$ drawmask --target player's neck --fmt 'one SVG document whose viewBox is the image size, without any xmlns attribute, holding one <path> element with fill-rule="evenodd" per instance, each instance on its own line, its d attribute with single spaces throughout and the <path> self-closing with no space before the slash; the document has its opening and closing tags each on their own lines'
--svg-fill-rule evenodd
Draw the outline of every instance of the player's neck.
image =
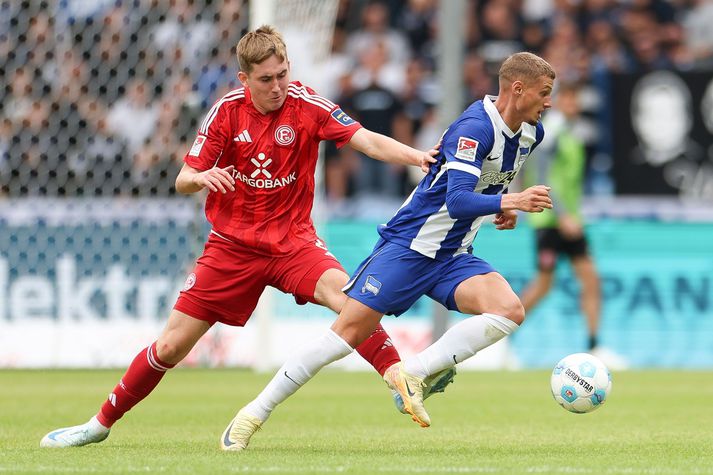
<svg viewBox="0 0 713 475">
<path fill-rule="evenodd" d="M 511 97 L 507 96 L 501 92 L 494 103 L 494 105 L 504 122 L 510 129 L 510 131 L 514 133 L 519 130 L 523 121 L 519 118 L 516 110 L 515 109 L 514 101 Z"/>
</svg>

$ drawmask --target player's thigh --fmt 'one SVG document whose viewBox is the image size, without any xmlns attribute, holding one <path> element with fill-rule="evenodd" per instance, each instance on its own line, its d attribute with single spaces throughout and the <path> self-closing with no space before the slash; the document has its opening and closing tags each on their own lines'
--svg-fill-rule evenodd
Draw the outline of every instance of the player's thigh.
<svg viewBox="0 0 713 475">
<path fill-rule="evenodd" d="M 563 251 L 562 246 L 562 240 L 558 229 L 554 228 L 537 229 L 536 235 L 537 247 L 536 260 L 537 258 L 536 266 L 538 270 L 544 273 L 550 273 L 554 271 L 559 253 Z"/>
<path fill-rule="evenodd" d="M 505 279 L 486 261 L 470 254 L 462 254 L 441 265 L 439 275 L 428 295 L 443 304 L 446 308 L 468 314 L 493 313 L 510 319 L 519 324 L 524 318 L 524 310 L 519 299 Z"/>
<path fill-rule="evenodd" d="M 212 323 L 219 322 L 236 326 L 243 326 L 251 316 L 267 283 L 266 271 L 271 263 L 269 258 L 250 252 L 232 243 L 223 241 L 218 237 L 211 235 L 207 243 L 202 256 L 198 259 L 179 296 L 174 309 L 197 319 Z"/>
<path fill-rule="evenodd" d="M 472 276 L 459 284 L 454 292 L 454 298 L 459 311 L 468 314 L 474 314 L 491 313 L 505 317 L 519 324 L 524 320 L 525 313 L 521 302 L 505 278 L 495 271 L 490 273 Z"/>
<path fill-rule="evenodd" d="M 339 313 L 343 307 L 347 299 L 346 295 L 342 290 L 348 281 L 349 277 L 346 272 L 339 268 L 331 267 L 322 272 L 318 279 L 313 293 L 314 299 L 317 303 L 333 310 L 334 312 Z"/>
<path fill-rule="evenodd" d="M 286 293 L 292 294 L 299 305 L 309 302 L 325 306 L 338 313 L 347 297 L 340 290 L 349 278 L 341 265 L 320 239 L 316 238 L 313 242 L 309 242 L 290 255 L 275 258 L 268 275 L 268 284 Z"/>
</svg>

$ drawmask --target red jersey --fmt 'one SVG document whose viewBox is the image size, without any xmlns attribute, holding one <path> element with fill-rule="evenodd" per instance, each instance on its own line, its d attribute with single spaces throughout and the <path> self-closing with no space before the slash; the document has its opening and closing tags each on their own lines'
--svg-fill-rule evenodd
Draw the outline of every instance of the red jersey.
<svg viewBox="0 0 713 475">
<path fill-rule="evenodd" d="M 311 218 L 315 184 L 314 178 L 320 140 L 334 140 L 339 148 L 348 142 L 361 125 L 346 114 L 336 105 L 298 82 L 290 82 L 287 97 L 281 109 L 264 115 L 253 106 L 249 90 L 245 88 L 234 89 L 215 103 L 200 126 L 197 137 L 184 160 L 190 167 L 203 171 L 218 165 L 221 169 L 234 164 L 235 191 L 224 194 L 217 192 L 209 193 L 205 206 L 206 215 L 215 232 L 225 238 L 265 254 L 274 255 L 286 254 L 317 238 Z"/>
</svg>

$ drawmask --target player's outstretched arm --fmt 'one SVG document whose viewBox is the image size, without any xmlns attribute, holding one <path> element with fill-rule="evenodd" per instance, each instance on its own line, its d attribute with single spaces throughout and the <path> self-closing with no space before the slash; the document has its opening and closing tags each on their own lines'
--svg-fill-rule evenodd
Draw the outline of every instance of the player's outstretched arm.
<svg viewBox="0 0 713 475">
<path fill-rule="evenodd" d="M 502 195 L 501 207 L 502 211 L 517 210 L 534 213 L 542 212 L 545 209 L 551 209 L 553 206 L 552 201 L 549 195 L 550 187 L 543 185 L 535 185 L 524 190 L 518 193 L 510 193 Z"/>
<path fill-rule="evenodd" d="M 214 167 L 204 171 L 200 171 L 186 164 L 184 164 L 176 179 L 175 187 L 178 192 L 184 194 L 189 194 L 197 192 L 207 187 L 211 192 L 220 192 L 224 194 L 235 189 L 234 185 L 235 181 L 232 175 L 233 165 L 223 168 Z"/>
<path fill-rule="evenodd" d="M 433 149 L 428 152 L 423 152 L 401 143 L 387 136 L 373 132 L 364 128 L 360 128 L 352 137 L 348 143 L 354 149 L 374 159 L 390 163 L 418 166 L 427 174 L 431 163 L 436 163 L 434 156 L 439 152 Z"/>
</svg>

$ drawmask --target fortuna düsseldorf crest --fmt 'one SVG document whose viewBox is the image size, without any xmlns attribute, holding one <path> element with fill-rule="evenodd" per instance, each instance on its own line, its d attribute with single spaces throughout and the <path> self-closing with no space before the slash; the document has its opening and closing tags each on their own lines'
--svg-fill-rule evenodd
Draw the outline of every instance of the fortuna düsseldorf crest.
<svg viewBox="0 0 713 475">
<path fill-rule="evenodd" d="M 278 144 L 284 146 L 289 145 L 294 142 L 296 133 L 294 131 L 290 126 L 286 125 L 279 125 L 275 131 L 275 139 Z"/>
</svg>

